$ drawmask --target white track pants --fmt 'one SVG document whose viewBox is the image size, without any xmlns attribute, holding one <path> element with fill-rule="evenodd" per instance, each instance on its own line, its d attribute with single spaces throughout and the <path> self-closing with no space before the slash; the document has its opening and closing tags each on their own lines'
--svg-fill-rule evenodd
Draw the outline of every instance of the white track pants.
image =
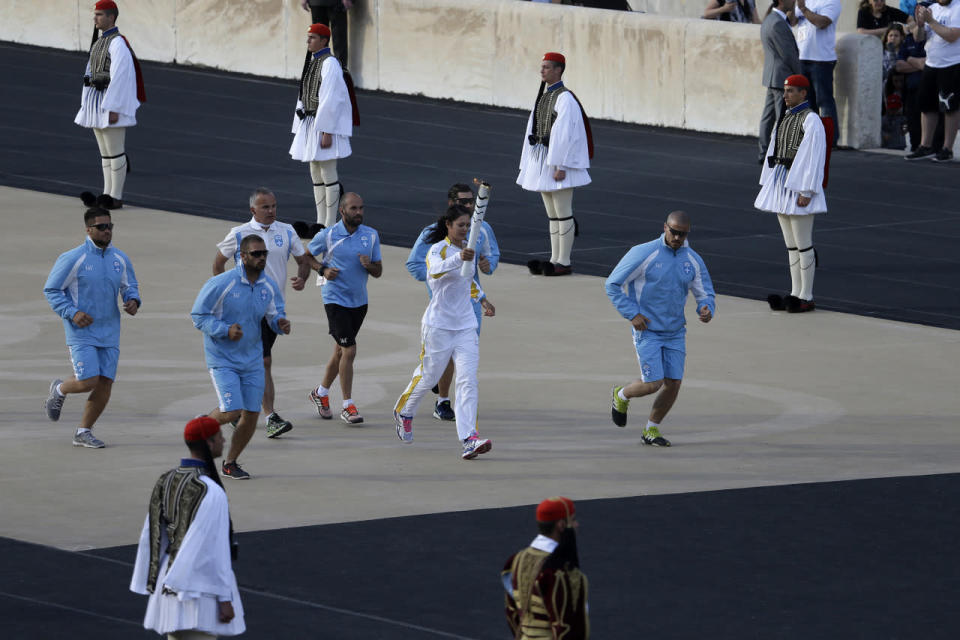
<svg viewBox="0 0 960 640">
<path fill-rule="evenodd" d="M 405 416 L 414 417 L 423 398 L 439 380 L 452 356 L 456 366 L 455 403 L 456 424 L 458 436 L 461 441 L 476 433 L 478 409 L 478 388 L 477 373 L 479 361 L 478 336 L 476 329 L 448 330 L 423 325 L 422 330 L 422 347 L 420 363 L 414 371 L 410 382 L 396 403 L 395 411 Z"/>
<path fill-rule="evenodd" d="M 338 180 L 337 165 L 337 159 L 321 161 L 310 161 L 310 167 L 317 214 L 317 222 L 322 223 L 328 228 L 333 226 L 336 222 L 340 198 L 340 190 L 341 186 Z"/>
<path fill-rule="evenodd" d="M 571 265 L 571 254 L 574 241 L 575 227 L 572 208 L 573 187 L 556 191 L 540 192 L 549 221 L 549 229 L 551 244 L 551 255 L 550 262 L 566 266 Z"/>
<path fill-rule="evenodd" d="M 123 189 L 127 171 L 127 160 L 125 152 L 125 127 L 111 127 L 100 129 L 94 128 L 93 130 L 100 152 L 104 182 L 103 193 L 108 195 L 117 200 L 122 200 Z"/>
<path fill-rule="evenodd" d="M 778 214 L 778 220 L 780 224 L 787 250 L 791 276 L 791 295 L 804 300 L 812 300 L 815 271 L 815 254 L 813 250 L 812 235 L 814 215 L 790 215 Z"/>
</svg>

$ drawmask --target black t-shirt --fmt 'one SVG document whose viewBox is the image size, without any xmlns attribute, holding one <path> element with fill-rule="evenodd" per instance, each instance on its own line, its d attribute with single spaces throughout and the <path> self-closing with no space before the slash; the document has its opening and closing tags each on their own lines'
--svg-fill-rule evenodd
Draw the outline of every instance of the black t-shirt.
<svg viewBox="0 0 960 640">
<path fill-rule="evenodd" d="M 886 5 L 879 19 L 874 16 L 871 8 L 864 8 L 859 10 L 857 18 L 857 28 L 870 29 L 874 29 L 885 28 L 894 22 L 906 23 L 908 19 L 907 14 L 900 10 Z"/>
</svg>

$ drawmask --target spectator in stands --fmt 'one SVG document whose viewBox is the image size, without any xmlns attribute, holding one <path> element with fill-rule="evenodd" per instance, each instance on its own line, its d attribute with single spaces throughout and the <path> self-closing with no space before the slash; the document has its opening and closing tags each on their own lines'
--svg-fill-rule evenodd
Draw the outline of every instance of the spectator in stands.
<svg viewBox="0 0 960 640">
<path fill-rule="evenodd" d="M 884 99 L 882 121 L 882 147 L 893 149 L 904 149 L 906 144 L 905 139 L 906 119 L 904 113 L 903 91 L 904 83 L 904 75 L 894 72 L 887 77 L 884 87 Z"/>
<path fill-rule="evenodd" d="M 886 83 L 890 74 L 894 71 L 905 36 L 903 25 L 898 22 L 893 22 L 884 31 L 882 36 L 883 48 L 883 82 Z"/>
<path fill-rule="evenodd" d="M 834 138 L 827 143 L 836 145 L 841 125 L 834 97 L 834 71 L 837 60 L 835 49 L 836 41 L 836 23 L 842 11 L 842 0 L 797 0 L 796 14 L 797 26 L 796 37 L 798 44 L 803 75 L 809 79 L 811 85 L 807 97 L 810 107 L 823 118 L 832 118 L 834 126 Z"/>
<path fill-rule="evenodd" d="M 784 109 L 784 82 L 788 76 L 801 73 L 801 66 L 797 44 L 788 22 L 788 16 L 792 16 L 795 8 L 795 0 L 774 0 L 769 8 L 762 24 L 760 33 L 764 54 L 762 81 L 766 89 L 765 101 L 760 123 L 758 140 L 759 146 L 758 162 L 762 165 L 768 153 L 771 132 L 776 122 L 778 122 Z"/>
<path fill-rule="evenodd" d="M 703 18 L 742 23 L 750 23 L 759 24 L 760 22 L 755 0 L 708 0 L 704 13 Z"/>
<path fill-rule="evenodd" d="M 900 0 L 899 4 L 900 10 L 907 14 L 912 20 L 914 17 L 917 4 L 917 0 Z"/>
<path fill-rule="evenodd" d="M 861 0 L 857 18 L 857 33 L 879 37 L 884 37 L 888 26 L 893 23 L 905 24 L 911 20 L 910 16 L 901 10 L 888 6 L 884 0 Z"/>
<path fill-rule="evenodd" d="M 931 158 L 937 162 L 952 162 L 954 145 L 960 120 L 960 0 L 939 0 L 930 6 L 917 6 L 916 13 L 915 39 L 926 42 L 927 57 L 921 79 L 920 98 L 922 141 L 916 151 L 904 157 L 908 160 Z M 933 146 L 939 111 L 944 114 L 944 142 L 939 151 Z"/>
<path fill-rule="evenodd" d="M 906 117 L 910 138 L 910 152 L 916 151 L 921 142 L 921 120 L 919 100 L 919 89 L 926 56 L 923 43 L 918 43 L 911 32 L 905 32 L 898 54 L 894 69 L 896 73 L 903 75 L 904 79 L 903 99 L 904 103 L 904 112 Z M 942 145 L 942 124 L 939 134 L 934 136 L 934 142 Z M 888 41 L 889 36 L 884 36 L 884 42 Z M 887 29 L 895 29 L 893 24 Z"/>
</svg>

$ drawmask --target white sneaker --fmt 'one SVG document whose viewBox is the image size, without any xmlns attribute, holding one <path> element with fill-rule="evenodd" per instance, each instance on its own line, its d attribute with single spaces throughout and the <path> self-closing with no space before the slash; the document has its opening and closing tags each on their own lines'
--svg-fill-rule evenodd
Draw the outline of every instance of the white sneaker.
<svg viewBox="0 0 960 640">
<path fill-rule="evenodd" d="M 413 437 L 412 417 L 403 416 L 395 411 L 394 414 L 397 436 L 404 443 L 412 443 Z"/>
<path fill-rule="evenodd" d="M 492 448 L 492 441 L 488 439 L 481 439 L 475 434 L 463 441 L 463 448 L 462 459 L 468 460 L 473 459 L 482 454 L 489 452 Z"/>
</svg>

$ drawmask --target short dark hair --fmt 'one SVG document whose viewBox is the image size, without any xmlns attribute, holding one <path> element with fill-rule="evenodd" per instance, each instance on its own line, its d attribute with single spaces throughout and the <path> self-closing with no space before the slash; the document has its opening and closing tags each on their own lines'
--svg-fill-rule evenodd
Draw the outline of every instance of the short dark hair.
<svg viewBox="0 0 960 640">
<path fill-rule="evenodd" d="M 456 200 L 459 194 L 463 192 L 468 192 L 473 193 L 472 189 L 469 185 L 462 183 L 456 183 L 449 188 L 447 195 L 449 200 Z"/>
<path fill-rule="evenodd" d="M 85 226 L 90 226 L 94 219 L 103 216 L 111 217 L 110 211 L 99 207 L 89 207 L 84 214 L 84 220 Z"/>
<path fill-rule="evenodd" d="M 557 525 L 558 521 L 545 522 L 541 522 L 537 521 L 538 532 L 542 535 L 547 536 L 551 535 L 554 531 Z"/>
<path fill-rule="evenodd" d="M 263 240 L 259 235 L 252 234 L 244 237 L 240 244 L 240 252 L 246 252 L 248 248 L 251 244 L 256 243 L 265 244 Z"/>
<path fill-rule="evenodd" d="M 561 76 L 564 73 L 565 69 L 565 62 L 562 62 L 551 60 L 547 62 L 551 62 L 554 66 L 555 67 L 560 67 L 561 72 Z"/>
</svg>

